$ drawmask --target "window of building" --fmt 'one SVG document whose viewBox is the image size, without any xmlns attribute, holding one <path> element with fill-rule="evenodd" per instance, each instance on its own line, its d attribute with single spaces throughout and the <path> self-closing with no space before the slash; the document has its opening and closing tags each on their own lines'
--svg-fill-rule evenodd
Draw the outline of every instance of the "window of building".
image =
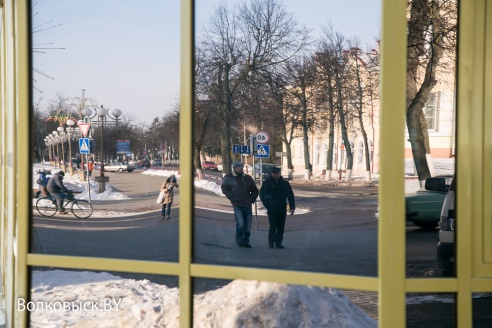
<svg viewBox="0 0 492 328">
<path fill-rule="evenodd" d="M 427 125 L 428 130 L 437 130 L 437 126 L 438 102 L 438 93 L 431 93 L 428 101 L 425 105 L 423 109 Z"/>
<path fill-rule="evenodd" d="M 319 165 L 320 161 L 320 146 L 318 143 L 315 147 L 314 161 L 315 163 L 313 164 L 318 165 Z"/>
<path fill-rule="evenodd" d="M 325 143 L 323 146 L 323 154 L 322 163 L 324 167 L 327 163 L 328 151 L 328 145 Z"/>
<path fill-rule="evenodd" d="M 373 159 L 373 144 L 372 140 L 369 140 L 368 142 L 369 148 L 368 146 L 369 150 L 370 162 L 372 165 Z"/>
<path fill-rule="evenodd" d="M 359 141 L 358 148 L 358 163 L 361 164 L 363 163 L 364 150 L 364 146 L 363 141 Z"/>
</svg>

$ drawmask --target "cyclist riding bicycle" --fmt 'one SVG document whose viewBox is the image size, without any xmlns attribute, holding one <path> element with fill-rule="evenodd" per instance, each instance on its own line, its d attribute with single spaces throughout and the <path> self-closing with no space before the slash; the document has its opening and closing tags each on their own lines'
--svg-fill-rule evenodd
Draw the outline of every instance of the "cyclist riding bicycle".
<svg viewBox="0 0 492 328">
<path fill-rule="evenodd" d="M 66 213 L 63 205 L 64 199 L 68 197 L 68 190 L 63 183 L 63 178 L 65 174 L 63 171 L 59 171 L 59 172 L 53 175 L 48 182 L 47 187 L 48 191 L 55 199 L 58 205 L 59 213 Z"/>
</svg>

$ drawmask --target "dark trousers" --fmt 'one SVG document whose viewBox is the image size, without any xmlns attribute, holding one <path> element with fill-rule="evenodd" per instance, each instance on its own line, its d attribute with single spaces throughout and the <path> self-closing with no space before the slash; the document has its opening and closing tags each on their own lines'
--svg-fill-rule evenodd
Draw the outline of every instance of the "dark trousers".
<svg viewBox="0 0 492 328">
<path fill-rule="evenodd" d="M 268 216 L 270 228 L 269 227 L 268 240 L 269 244 L 273 244 L 280 245 L 282 244 L 285 225 L 286 217 L 286 212 L 280 213 L 275 213 L 267 212 Z"/>
<path fill-rule="evenodd" d="M 170 215 L 172 203 L 168 203 L 166 204 L 162 204 L 162 216 L 169 217 L 170 217 Z"/>
</svg>

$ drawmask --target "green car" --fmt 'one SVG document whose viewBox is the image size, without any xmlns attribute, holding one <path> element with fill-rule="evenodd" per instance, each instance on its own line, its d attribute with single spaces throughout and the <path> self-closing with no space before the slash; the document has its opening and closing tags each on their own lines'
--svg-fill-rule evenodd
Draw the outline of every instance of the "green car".
<svg viewBox="0 0 492 328">
<path fill-rule="evenodd" d="M 420 190 L 413 194 L 405 197 L 406 211 L 406 221 L 410 221 L 422 228 L 429 229 L 433 229 L 439 225 L 441 210 L 446 194 L 449 189 L 452 180 L 452 176 L 429 177 L 425 182 L 425 190 Z"/>
</svg>

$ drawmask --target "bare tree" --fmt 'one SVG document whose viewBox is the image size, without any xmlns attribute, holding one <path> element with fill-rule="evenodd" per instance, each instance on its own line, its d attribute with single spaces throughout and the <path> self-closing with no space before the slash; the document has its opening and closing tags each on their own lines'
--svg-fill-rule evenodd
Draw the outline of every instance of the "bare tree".
<svg viewBox="0 0 492 328">
<path fill-rule="evenodd" d="M 254 0 L 250 2 L 245 2 L 231 10 L 223 4 L 217 8 L 206 30 L 206 35 L 201 45 L 205 61 L 209 63 L 208 69 L 217 71 L 219 91 L 215 100 L 219 102 L 222 115 L 221 151 L 223 162 L 224 172 L 228 174 L 231 170 L 231 118 L 236 110 L 234 101 L 238 87 L 247 80 L 252 72 L 284 62 L 302 49 L 308 43 L 308 31 L 297 27 L 296 23 L 291 14 L 287 13 L 280 1 L 276 0 Z"/>
<path fill-rule="evenodd" d="M 332 80 L 330 92 L 333 91 L 333 97 L 332 102 L 338 118 L 338 123 L 340 127 L 343 146 L 346 156 L 346 181 L 350 181 L 353 167 L 353 156 L 352 147 L 349 139 L 348 130 L 348 117 L 349 113 L 346 107 L 348 100 L 347 88 L 350 81 L 347 70 L 349 58 L 346 53 L 347 43 L 343 35 L 334 31 L 332 27 L 328 26 L 323 28 L 326 45 L 328 52 L 329 63 L 331 66 L 330 77 Z"/>
<path fill-rule="evenodd" d="M 408 52 L 407 77 L 407 104 L 406 119 L 415 167 L 421 184 L 430 176 L 433 170 L 428 161 L 431 157 L 427 123 L 423 110 L 431 95 L 432 90 L 438 82 L 437 78 L 439 69 L 443 70 L 442 63 L 444 58 L 448 59 L 445 64 L 454 68 L 454 63 L 456 44 L 457 2 L 452 0 L 411 0 L 408 6 L 408 36 L 407 40 Z"/>
<path fill-rule="evenodd" d="M 297 109 L 296 124 L 302 131 L 305 171 L 305 179 L 309 180 L 312 169 L 312 164 L 310 159 L 309 138 L 309 134 L 312 130 L 315 123 L 316 115 L 316 111 L 313 105 L 314 101 L 314 88 L 316 71 L 314 63 L 311 57 L 304 55 L 295 58 L 289 61 L 286 66 L 286 74 L 290 83 L 289 96 L 295 101 L 295 105 Z"/>
<path fill-rule="evenodd" d="M 373 95 L 378 91 L 373 89 L 378 87 L 370 75 L 371 71 L 379 68 L 379 63 L 377 54 L 368 53 L 364 53 L 356 46 L 349 49 L 348 55 L 351 59 L 350 63 L 348 67 L 351 82 L 348 86 L 348 93 L 349 101 L 353 109 L 353 115 L 357 118 L 359 128 L 363 138 L 365 159 L 366 181 L 371 182 L 371 163 L 367 133 L 365 123 L 370 117 Z"/>
</svg>

